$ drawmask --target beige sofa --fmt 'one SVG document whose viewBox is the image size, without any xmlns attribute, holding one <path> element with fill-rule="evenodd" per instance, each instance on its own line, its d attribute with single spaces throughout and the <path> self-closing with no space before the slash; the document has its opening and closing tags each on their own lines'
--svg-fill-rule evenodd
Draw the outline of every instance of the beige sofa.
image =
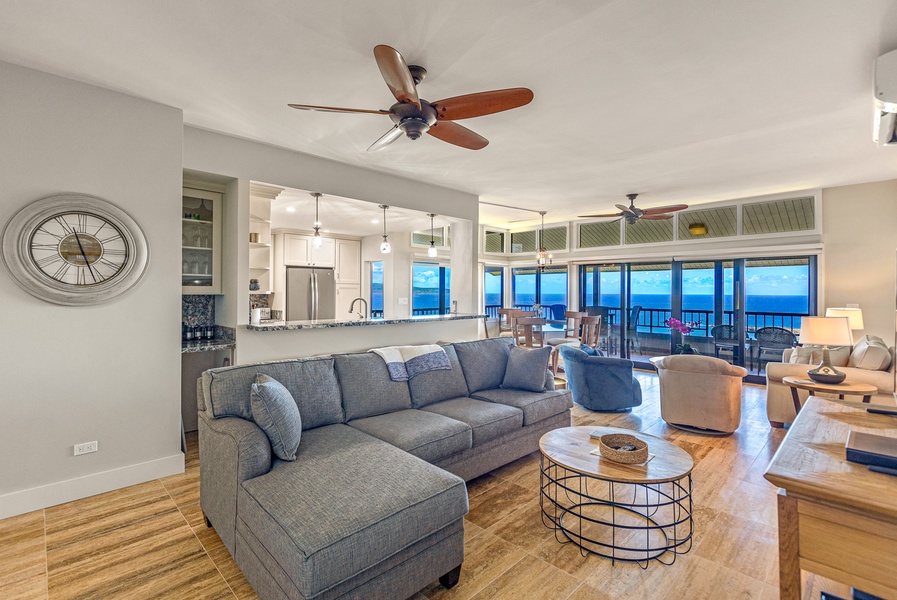
<svg viewBox="0 0 897 600">
<path fill-rule="evenodd" d="M 791 355 L 797 349 L 785 349 L 782 362 L 771 362 L 766 364 L 767 396 L 767 415 L 772 427 L 783 427 L 784 423 L 792 423 L 796 415 L 790 387 L 782 383 L 782 379 L 789 376 L 807 379 L 807 371 L 814 368 L 819 363 L 801 364 L 790 363 Z M 846 374 L 846 381 L 858 382 L 873 385 L 879 390 L 872 398 L 871 403 L 895 405 L 894 393 L 895 387 L 894 358 L 895 349 L 892 345 L 889 349 L 892 358 L 890 366 L 885 370 L 873 370 L 848 366 L 843 357 L 839 362 L 833 352 L 832 361 L 835 367 Z M 797 390 L 802 404 L 810 394 L 806 391 Z M 838 397 L 834 395 L 820 393 L 820 397 Z M 847 399 L 859 398 L 848 396 Z"/>
</svg>

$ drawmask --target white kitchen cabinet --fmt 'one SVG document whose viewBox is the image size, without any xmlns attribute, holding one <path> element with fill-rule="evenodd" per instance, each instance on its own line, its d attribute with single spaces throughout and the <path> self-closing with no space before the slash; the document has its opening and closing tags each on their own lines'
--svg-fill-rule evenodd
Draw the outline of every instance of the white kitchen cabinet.
<svg viewBox="0 0 897 600">
<path fill-rule="evenodd" d="M 360 241 L 355 240 L 348 240 L 338 239 L 336 242 L 336 281 L 339 283 L 350 284 L 361 284 L 361 279 Z"/>
<path fill-rule="evenodd" d="M 330 238 L 322 238 L 322 247 L 314 247 L 312 243 L 312 236 L 293 234 L 284 234 L 284 264 L 292 266 L 304 266 L 335 267 L 335 240 Z"/>
<path fill-rule="evenodd" d="M 361 296 L 361 289 L 359 284 L 351 284 L 337 283 L 336 288 L 336 319 L 345 319 L 350 317 L 349 309 L 353 299 Z M 364 308 L 360 301 L 356 306 L 356 311 L 360 311 Z"/>
<path fill-rule="evenodd" d="M 182 294 L 221 294 L 221 230 L 222 194 L 204 190 L 185 188 L 183 189 L 182 210 Z"/>
</svg>

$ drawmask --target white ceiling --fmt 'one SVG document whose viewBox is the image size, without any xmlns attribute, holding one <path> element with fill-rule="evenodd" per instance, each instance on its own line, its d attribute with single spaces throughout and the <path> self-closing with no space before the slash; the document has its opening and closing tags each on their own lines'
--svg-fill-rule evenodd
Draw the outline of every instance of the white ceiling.
<svg viewBox="0 0 897 600">
<path fill-rule="evenodd" d="M 704 202 L 897 177 L 897 148 L 878 148 L 871 142 L 873 59 L 897 47 L 897 0 L 677 0 L 487 0 L 440 1 L 402 0 L 319 2 L 288 0 L 155 0 L 135 3 L 116 0 L 7 0 L 0 3 L 0 59 L 183 108 L 185 123 L 478 194 L 481 200 L 549 211 L 547 223 L 611 209 L 629 192 L 640 192 L 639 206 Z M 386 116 L 302 112 L 287 108 L 287 102 L 374 109 L 387 108 L 394 102 L 374 62 L 371 48 L 380 43 L 398 48 L 409 64 L 425 65 L 431 75 L 420 87 L 421 97 L 431 100 L 491 89 L 525 86 L 535 91 L 535 101 L 523 108 L 462 122 L 492 142 L 482 151 L 463 150 L 427 136 L 415 143 L 403 138 L 378 154 L 364 150 L 392 125 Z M 497 226 L 528 215 L 484 205 L 480 220 Z"/>
<path fill-rule="evenodd" d="M 320 198 L 318 214 L 322 232 L 356 236 L 383 235 L 383 211 L 377 204 L 325 194 Z M 311 231 L 315 220 L 315 206 L 314 199 L 308 191 L 285 188 L 272 203 L 271 218 L 271 228 L 284 228 Z M 429 231 L 431 222 L 426 213 L 394 206 L 390 206 L 386 215 L 387 233 L 402 232 Z M 432 220 L 435 228 L 447 226 L 456 220 L 445 216 L 438 215 Z"/>
</svg>

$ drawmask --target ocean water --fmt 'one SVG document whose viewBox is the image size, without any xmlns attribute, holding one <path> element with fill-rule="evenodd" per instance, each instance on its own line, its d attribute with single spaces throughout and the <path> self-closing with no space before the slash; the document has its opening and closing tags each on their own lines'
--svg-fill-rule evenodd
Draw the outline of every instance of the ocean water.
<svg viewBox="0 0 897 600">
<path fill-rule="evenodd" d="M 746 298 L 746 312 L 757 312 L 808 314 L 808 296 L 760 295 L 751 295 Z M 711 295 L 684 295 L 683 300 L 683 309 L 687 311 L 713 311 L 715 298 Z M 639 305 L 647 309 L 670 309 L 670 299 L 668 295 L 641 295 L 637 294 L 632 296 L 632 305 Z M 554 304 L 567 304 L 565 295 L 542 294 L 542 306 Z M 602 294 L 601 306 L 620 307 L 620 296 L 616 294 Z M 515 304 L 530 305 L 535 302 L 535 294 L 517 294 Z M 501 298 L 500 294 L 485 294 L 485 305 L 499 305 Z M 725 310 L 732 310 L 732 297 L 726 295 L 724 303 Z"/>
</svg>

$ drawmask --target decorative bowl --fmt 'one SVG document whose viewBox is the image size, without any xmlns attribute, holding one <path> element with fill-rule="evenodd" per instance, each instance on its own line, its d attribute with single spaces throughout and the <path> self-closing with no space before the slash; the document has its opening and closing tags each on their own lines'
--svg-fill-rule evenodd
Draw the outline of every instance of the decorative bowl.
<svg viewBox="0 0 897 600">
<path fill-rule="evenodd" d="M 610 460 L 621 463 L 627 464 L 644 463 L 648 458 L 648 446 L 646 442 L 632 435 L 626 434 L 606 434 L 599 437 L 599 448 L 602 456 Z"/>
</svg>

